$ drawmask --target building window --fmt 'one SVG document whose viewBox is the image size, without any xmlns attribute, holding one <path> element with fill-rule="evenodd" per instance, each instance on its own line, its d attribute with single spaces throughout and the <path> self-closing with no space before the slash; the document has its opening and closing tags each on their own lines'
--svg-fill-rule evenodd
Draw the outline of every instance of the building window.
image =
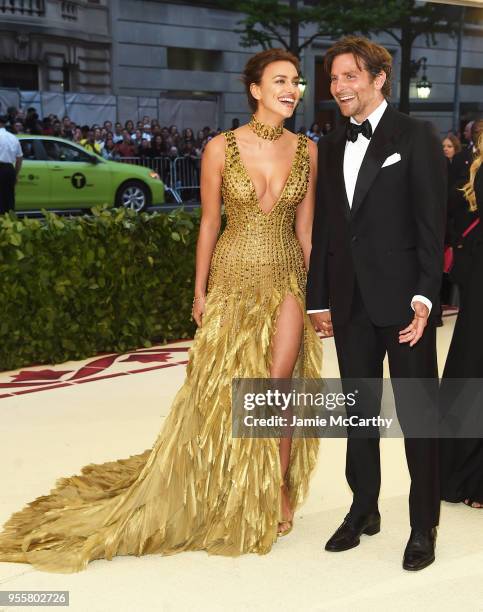
<svg viewBox="0 0 483 612">
<path fill-rule="evenodd" d="M 167 65 L 168 69 L 177 70 L 201 71 L 216 72 L 222 70 L 223 55 L 221 51 L 206 50 L 172 47 L 167 47 Z"/>
<path fill-rule="evenodd" d="M 483 85 L 483 68 L 473 68 L 463 67 L 461 70 L 461 85 L 475 85 L 479 86 Z"/>
<path fill-rule="evenodd" d="M 20 63 L 0 63 L 0 87 L 13 88 L 17 88 L 23 90 L 39 90 L 39 75 L 38 66 L 34 64 Z"/>
<path fill-rule="evenodd" d="M 63 68 L 62 69 L 63 76 L 62 77 L 62 87 L 63 91 L 67 92 L 71 91 L 70 69 L 68 65 L 64 64 Z"/>
</svg>

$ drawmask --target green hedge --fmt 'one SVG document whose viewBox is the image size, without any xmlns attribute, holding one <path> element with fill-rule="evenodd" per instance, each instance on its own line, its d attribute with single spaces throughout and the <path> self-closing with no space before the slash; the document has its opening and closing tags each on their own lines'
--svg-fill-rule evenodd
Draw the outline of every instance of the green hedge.
<svg viewBox="0 0 483 612">
<path fill-rule="evenodd" d="M 153 341 L 159 342 L 192 336 L 195 328 L 190 318 L 195 270 L 195 246 L 199 225 L 199 215 L 178 211 L 171 213 L 137 214 L 124 209 L 97 209 L 92 217 L 64 218 L 45 211 L 45 219 L 19 219 L 12 213 L 0 217 L 0 370 L 6 370 L 37 363 L 59 363 L 71 359 L 80 359 L 102 352 L 121 352 L 142 346 L 149 347 Z"/>
</svg>

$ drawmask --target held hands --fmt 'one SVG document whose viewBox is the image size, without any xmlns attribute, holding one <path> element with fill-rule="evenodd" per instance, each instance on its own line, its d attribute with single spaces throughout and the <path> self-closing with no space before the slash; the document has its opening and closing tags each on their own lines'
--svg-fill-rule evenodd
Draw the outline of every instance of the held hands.
<svg viewBox="0 0 483 612">
<path fill-rule="evenodd" d="M 410 342 L 409 346 L 412 347 L 419 341 L 423 334 L 424 330 L 427 325 L 429 314 L 429 310 L 426 305 L 418 301 L 414 301 L 413 304 L 415 316 L 409 326 L 399 332 L 399 343 L 405 343 Z"/>
<path fill-rule="evenodd" d="M 205 311 L 206 296 L 198 296 L 193 299 L 192 316 L 196 323 L 198 327 L 202 327 L 202 316 L 204 315 Z"/>
<path fill-rule="evenodd" d="M 313 313 L 308 314 L 315 329 L 319 331 L 325 336 L 329 336 L 333 334 L 333 330 L 330 311 L 323 312 Z"/>
</svg>

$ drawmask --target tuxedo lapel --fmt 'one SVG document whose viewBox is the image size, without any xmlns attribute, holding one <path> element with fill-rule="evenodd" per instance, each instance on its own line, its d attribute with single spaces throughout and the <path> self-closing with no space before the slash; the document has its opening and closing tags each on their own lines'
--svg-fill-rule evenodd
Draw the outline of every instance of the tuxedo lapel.
<svg viewBox="0 0 483 612">
<path fill-rule="evenodd" d="M 328 176 L 332 178 L 334 189 L 333 189 L 335 198 L 338 200 L 343 208 L 343 212 L 348 220 L 350 217 L 350 208 L 347 196 L 343 171 L 344 156 L 346 144 L 346 127 L 344 126 L 340 131 L 335 140 L 334 145 L 329 158 L 329 172 Z"/>
<path fill-rule="evenodd" d="M 351 212 L 352 217 L 356 214 L 381 168 L 384 161 L 394 146 L 394 140 L 398 132 L 396 121 L 396 112 L 389 106 L 388 106 L 374 132 L 360 168 L 355 188 L 352 205 Z"/>
</svg>

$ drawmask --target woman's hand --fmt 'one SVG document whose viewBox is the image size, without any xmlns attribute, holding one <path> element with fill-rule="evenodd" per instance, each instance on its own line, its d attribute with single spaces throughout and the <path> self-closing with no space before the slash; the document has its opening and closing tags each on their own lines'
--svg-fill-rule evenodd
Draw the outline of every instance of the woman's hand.
<svg viewBox="0 0 483 612">
<path fill-rule="evenodd" d="M 205 312 L 206 296 L 200 296 L 194 298 L 193 302 L 192 313 L 192 317 L 195 321 L 198 327 L 202 327 L 202 318 Z"/>
</svg>

